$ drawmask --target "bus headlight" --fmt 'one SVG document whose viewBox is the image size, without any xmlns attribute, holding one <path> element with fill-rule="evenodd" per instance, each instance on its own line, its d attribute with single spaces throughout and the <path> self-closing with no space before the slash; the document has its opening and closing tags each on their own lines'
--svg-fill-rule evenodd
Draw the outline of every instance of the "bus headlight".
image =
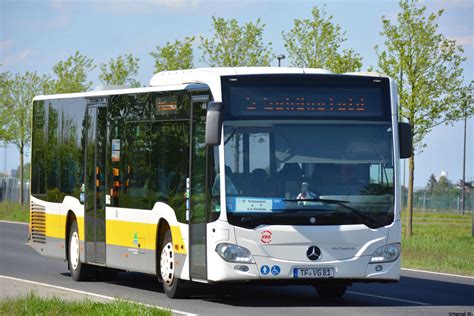
<svg viewBox="0 0 474 316">
<path fill-rule="evenodd" d="M 401 246 L 400 248 L 400 243 L 393 243 L 395 244 L 390 244 L 380 247 L 376 249 L 371 258 L 369 263 L 375 263 L 392 262 L 398 259 L 400 252 Z"/>
<path fill-rule="evenodd" d="M 255 263 L 255 262 L 249 250 L 243 247 L 237 245 L 226 243 L 221 243 L 216 246 L 216 252 L 225 260 L 229 262 L 242 263 Z"/>
</svg>

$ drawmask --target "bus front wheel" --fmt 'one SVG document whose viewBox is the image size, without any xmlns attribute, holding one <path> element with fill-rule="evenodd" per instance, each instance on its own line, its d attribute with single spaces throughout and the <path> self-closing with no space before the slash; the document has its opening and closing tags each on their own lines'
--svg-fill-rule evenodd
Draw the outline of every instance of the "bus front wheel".
<svg viewBox="0 0 474 316">
<path fill-rule="evenodd" d="M 85 281 L 92 280 L 94 276 L 94 271 L 93 267 L 84 263 L 80 262 L 80 242 L 77 221 L 74 221 L 71 226 L 69 236 L 68 261 L 69 270 L 72 277 L 74 281 Z"/>
<path fill-rule="evenodd" d="M 165 235 L 164 239 L 161 246 L 160 261 L 160 278 L 162 282 L 164 291 L 169 298 L 184 298 L 187 294 L 187 290 L 184 285 L 184 281 L 177 278 L 175 272 L 175 253 L 173 247 L 171 232 L 172 231 L 168 230 Z"/>
</svg>

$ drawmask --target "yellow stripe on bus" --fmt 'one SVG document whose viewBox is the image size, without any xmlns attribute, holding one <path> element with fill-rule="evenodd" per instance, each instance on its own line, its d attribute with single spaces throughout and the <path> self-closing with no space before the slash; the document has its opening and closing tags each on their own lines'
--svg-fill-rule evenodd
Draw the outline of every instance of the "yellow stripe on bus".
<svg viewBox="0 0 474 316">
<path fill-rule="evenodd" d="M 142 249 L 155 250 L 156 242 L 156 236 L 157 224 L 152 224 L 120 221 L 114 220 L 107 220 L 106 225 L 106 243 L 112 245 L 121 246 L 131 248 L 138 248 Z M 55 238 L 64 239 L 69 238 L 66 235 L 66 216 L 53 214 L 46 214 L 46 236 Z M 173 242 L 174 252 L 186 255 L 187 251 L 183 239 L 180 226 L 170 226 Z M 84 241 L 84 217 L 78 217 L 77 220 L 80 240 Z"/>
<path fill-rule="evenodd" d="M 64 215 L 50 214 L 46 213 L 46 236 L 49 237 L 58 238 L 62 239 L 69 238 L 69 236 L 66 236 L 66 216 Z M 80 240 L 84 240 L 84 217 L 77 217 L 77 221 Z"/>
<path fill-rule="evenodd" d="M 143 223 L 131 222 L 120 221 L 114 220 L 107 220 L 106 225 L 106 243 L 108 244 L 132 248 L 137 248 L 154 250 L 154 242 L 149 242 L 149 234 L 151 226 L 155 226 L 157 225 Z"/>
<path fill-rule="evenodd" d="M 186 254 L 186 250 L 182 236 L 181 231 L 179 226 L 171 226 L 171 231 L 174 249 L 175 252 L 178 253 L 182 254 Z"/>
</svg>

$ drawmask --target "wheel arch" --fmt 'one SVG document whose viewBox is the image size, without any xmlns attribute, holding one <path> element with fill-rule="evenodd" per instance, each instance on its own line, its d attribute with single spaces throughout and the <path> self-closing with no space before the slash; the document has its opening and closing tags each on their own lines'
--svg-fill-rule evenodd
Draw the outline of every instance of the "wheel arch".
<svg viewBox="0 0 474 316">
<path fill-rule="evenodd" d="M 160 277 L 160 273 L 159 258 L 161 251 L 161 246 L 164 239 L 167 231 L 170 230 L 170 225 L 168 221 L 164 218 L 160 218 L 158 222 L 157 227 L 155 251 L 156 254 L 155 257 L 156 274 Z"/>
<path fill-rule="evenodd" d="M 69 240 L 70 230 L 73 222 L 78 220 L 75 214 L 72 210 L 68 210 L 66 219 L 65 238 L 65 257 L 66 261 L 68 260 L 69 246 Z"/>
</svg>

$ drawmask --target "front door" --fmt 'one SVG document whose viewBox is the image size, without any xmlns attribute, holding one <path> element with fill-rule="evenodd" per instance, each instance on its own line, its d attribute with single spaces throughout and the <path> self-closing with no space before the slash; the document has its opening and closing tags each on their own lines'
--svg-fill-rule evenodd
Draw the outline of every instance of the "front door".
<svg viewBox="0 0 474 316">
<path fill-rule="evenodd" d="M 98 99 L 90 101 L 87 108 L 86 125 L 86 129 L 85 188 L 85 255 L 86 261 L 101 264 L 105 264 L 105 222 L 106 176 L 106 153 L 107 131 L 107 110 L 105 100 Z"/>
<path fill-rule="evenodd" d="M 189 213 L 189 240 L 190 247 L 189 251 L 190 259 L 190 273 L 191 279 L 206 280 L 207 276 L 206 237 L 207 210 L 208 200 L 208 186 L 206 182 L 207 179 L 206 174 L 207 149 L 204 138 L 205 132 L 205 119 L 208 96 L 194 96 L 192 99 L 190 145 L 190 170 L 189 185 L 190 191 L 186 194 L 190 194 Z"/>
</svg>

